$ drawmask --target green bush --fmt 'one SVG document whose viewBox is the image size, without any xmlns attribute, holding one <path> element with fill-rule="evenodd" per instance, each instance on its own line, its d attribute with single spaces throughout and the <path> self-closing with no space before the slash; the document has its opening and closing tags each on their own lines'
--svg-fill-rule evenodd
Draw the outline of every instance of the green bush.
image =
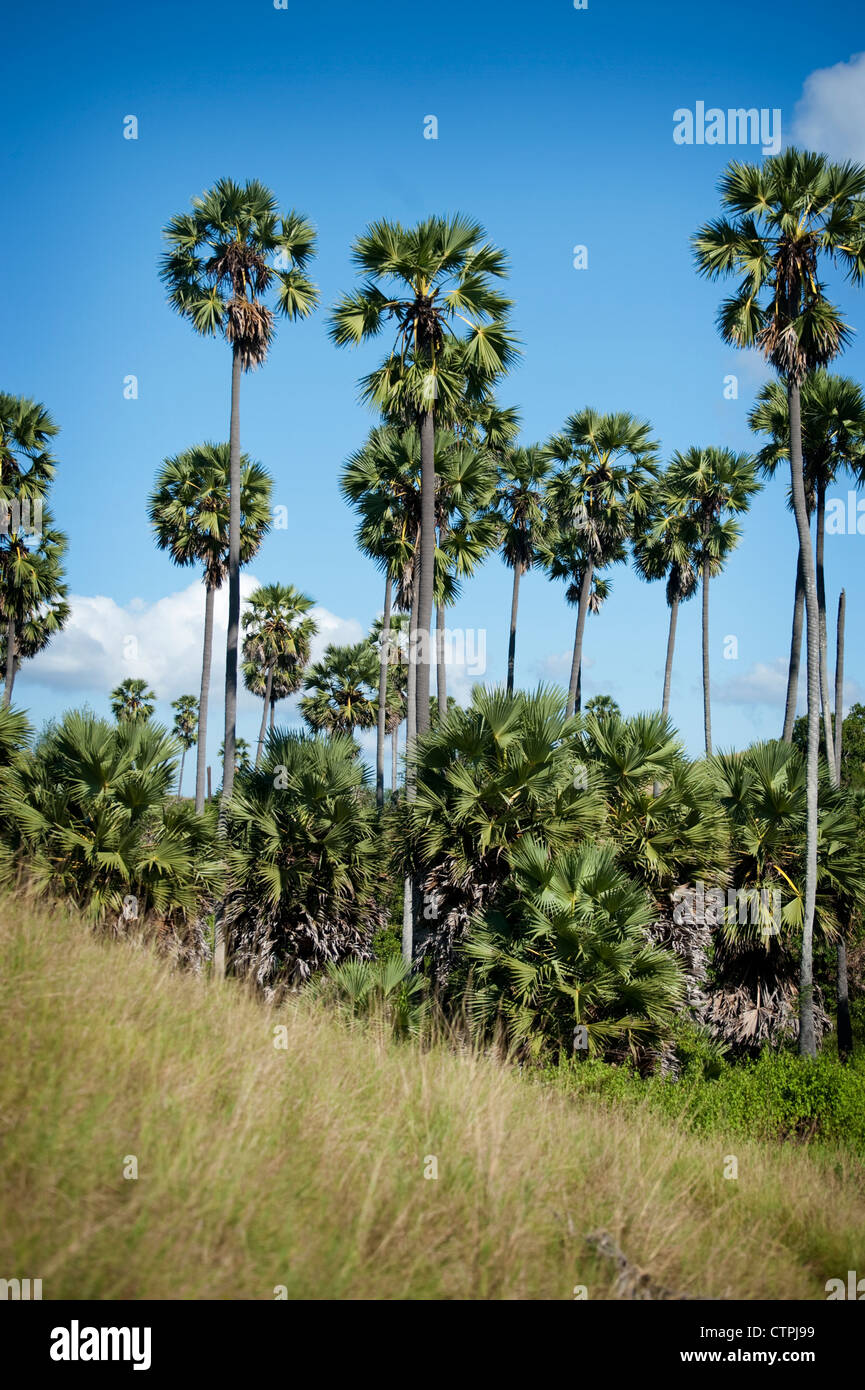
<svg viewBox="0 0 865 1390">
<path fill-rule="evenodd" d="M 642 1080 L 630 1066 L 614 1066 L 590 1059 L 581 1062 L 570 1059 L 545 1074 L 570 1093 L 594 1095 L 605 1101 L 636 1104 L 645 1103 L 682 1123 L 691 1132 L 745 1135 L 753 1139 L 814 1141 L 852 1149 L 865 1158 L 865 1053 L 846 1066 L 825 1053 L 814 1059 L 801 1058 L 792 1053 L 764 1051 L 756 1060 L 731 1063 L 716 1060 L 708 1065 L 696 1047 L 693 1057 L 677 1080 L 657 1075 Z"/>
</svg>

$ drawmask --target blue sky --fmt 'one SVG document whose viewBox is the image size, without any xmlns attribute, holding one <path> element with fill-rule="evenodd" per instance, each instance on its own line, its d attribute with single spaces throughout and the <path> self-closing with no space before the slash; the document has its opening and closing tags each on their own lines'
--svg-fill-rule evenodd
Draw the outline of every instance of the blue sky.
<svg viewBox="0 0 865 1390">
<path fill-rule="evenodd" d="M 180 3 L 22 7 L 5 21 L 6 51 L 18 54 L 2 85 L 6 332 L 0 344 L 3 389 L 43 400 L 61 426 L 53 510 L 69 537 L 69 581 L 75 600 L 71 628 L 17 678 L 16 699 L 36 721 L 83 702 L 107 713 L 109 688 L 126 675 L 145 675 L 156 687 L 163 718 L 173 697 L 197 690 L 202 594 L 193 572 L 177 570 L 152 542 L 144 510 L 161 459 L 205 438 L 227 438 L 230 362 L 222 342 L 202 340 L 168 308 L 156 273 L 163 225 L 220 176 L 260 179 L 317 224 L 320 248 L 312 269 L 325 306 L 308 322 L 282 325 L 268 365 L 242 383 L 241 443 L 274 474 L 274 501 L 288 507 L 288 527 L 269 536 L 246 581 L 290 581 L 316 598 L 328 638 L 357 638 L 381 608 L 381 580 L 353 546 L 353 517 L 337 493 L 340 466 L 375 421 L 357 399 L 357 381 L 379 351 L 339 352 L 326 337 L 326 309 L 353 281 L 349 246 L 370 220 L 460 210 L 477 218 L 510 256 L 513 321 L 525 354 L 498 394 L 522 411 L 524 441 L 545 439 L 582 405 L 627 410 L 651 420 L 664 456 L 695 443 L 751 448 L 746 416 L 765 373 L 760 362 L 724 348 L 713 325 L 721 290 L 695 277 L 687 238 L 717 210 L 716 180 L 730 157 L 761 158 L 759 147 L 675 145 L 673 111 L 695 105 L 781 109 L 784 137 L 865 161 L 865 40 L 860 5 L 728 4 L 710 16 L 700 6 L 593 0 L 579 12 L 569 0 L 529 7 L 501 2 L 303 6 Z M 747 519 L 743 544 L 711 591 L 715 742 L 723 748 L 775 733 L 780 723 L 795 562 L 794 530 L 781 480 L 766 487 Z M 663 593 L 622 568 L 613 574 L 613 596 L 586 632 L 584 692 L 609 691 L 628 713 L 659 704 L 667 618 Z M 520 683 L 566 679 L 575 618 L 559 587 L 532 573 L 523 585 L 517 660 Z M 511 576 L 495 558 L 465 590 L 448 626 L 486 630 L 488 681 L 504 675 Z M 862 536 L 837 536 L 827 543 L 829 605 L 848 589 L 848 700 L 864 696 Z M 671 712 L 694 752 L 700 746 L 699 604 L 682 611 Z M 858 335 L 838 369 L 864 379 L 865 292 L 832 285 Z M 212 694 L 212 753 L 221 739 L 219 669 Z M 240 732 L 251 740 L 257 727 L 256 701 L 241 706 Z M 724 400 L 724 377 L 738 375 L 738 400 Z M 438 117 L 438 140 L 423 139 L 427 115 Z M 588 248 L 588 268 L 573 268 L 574 246 Z M 738 637 L 738 659 L 724 660 L 724 639 Z M 138 140 L 122 138 L 127 115 L 138 120 Z M 128 375 L 138 378 L 138 399 L 123 399 Z M 455 671 L 454 690 L 464 696 L 470 682 Z"/>
</svg>

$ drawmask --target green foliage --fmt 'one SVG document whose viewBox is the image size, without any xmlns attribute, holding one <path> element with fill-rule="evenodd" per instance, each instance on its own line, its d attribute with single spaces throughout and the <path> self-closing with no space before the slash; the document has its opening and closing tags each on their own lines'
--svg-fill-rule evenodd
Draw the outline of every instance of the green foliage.
<svg viewBox="0 0 865 1390">
<path fill-rule="evenodd" d="M 367 791 L 367 776 L 350 737 L 321 738 L 292 732 L 269 735 L 259 769 L 240 770 L 226 820 L 227 858 L 231 880 L 225 915 L 231 933 L 230 950 L 237 968 L 271 986 L 278 978 L 297 984 L 328 962 L 341 960 L 352 953 L 368 957 L 373 930 L 383 925 L 383 914 L 370 897 L 378 859 L 375 810 Z"/>
<path fill-rule="evenodd" d="M 220 870 L 213 851 L 212 829 L 187 806 L 169 798 L 176 767 L 176 742 L 162 727 L 142 721 L 112 725 L 87 713 L 71 712 L 43 735 L 32 754 L 21 754 L 4 775 L 0 787 L 0 818 L 4 842 L 13 850 L 13 862 L 39 893 L 67 900 L 92 920 L 103 921 L 113 917 L 141 921 L 151 916 L 161 920 L 181 921 L 194 916 L 219 886 Z"/>
<path fill-rule="evenodd" d="M 422 976 L 412 972 L 400 955 L 388 954 L 384 958 L 371 961 L 348 959 L 340 964 L 330 963 L 323 976 L 319 976 L 317 994 L 327 1002 L 334 1002 L 350 1011 L 353 1017 L 375 1022 L 384 1022 L 395 1038 L 419 1038 L 428 1011 L 427 984 Z"/>
<path fill-rule="evenodd" d="M 564 1062 L 551 1074 L 567 1090 L 618 1104 L 649 1105 L 694 1132 L 728 1136 L 739 1135 L 762 1140 L 803 1140 L 850 1149 L 865 1158 L 865 1057 L 861 1052 L 850 1066 L 825 1053 L 815 1059 L 801 1058 L 791 1053 L 765 1051 L 756 1059 L 729 1063 L 715 1059 L 708 1068 L 701 1055 L 693 1056 L 678 1081 L 657 1075 L 642 1080 L 630 1066 L 612 1066 L 599 1062 Z"/>
<path fill-rule="evenodd" d="M 503 1020 L 510 1046 L 536 1056 L 550 1047 L 560 1054 L 581 1046 L 574 1029 L 582 1024 L 589 1056 L 627 1048 L 631 1053 L 660 1041 L 683 995 L 682 977 L 672 954 L 647 942 L 645 931 L 654 914 L 650 896 L 622 872 L 610 847 L 584 846 L 550 855 L 538 841 L 525 839 L 509 853 L 511 872 L 503 902 L 470 932 L 465 950 L 476 964 L 477 986 L 470 995 L 472 1012 L 488 1026 Z"/>
</svg>

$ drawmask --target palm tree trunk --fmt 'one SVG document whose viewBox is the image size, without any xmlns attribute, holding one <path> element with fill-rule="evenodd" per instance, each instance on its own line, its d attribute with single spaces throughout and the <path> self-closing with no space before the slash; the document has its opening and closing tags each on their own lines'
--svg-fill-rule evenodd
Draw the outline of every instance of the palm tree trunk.
<svg viewBox="0 0 865 1390">
<path fill-rule="evenodd" d="M 514 686 L 515 650 L 521 567 L 519 563 L 515 563 L 512 596 L 508 656 L 507 681 L 507 693 L 512 695 Z"/>
<path fill-rule="evenodd" d="M 784 742 L 791 744 L 792 740 L 798 694 L 798 689 L 805 607 L 805 592 L 804 575 L 801 549 L 799 549 L 797 561 L 796 583 L 785 709 L 785 713 L 782 737 Z"/>
<path fill-rule="evenodd" d="M 223 802 L 227 801 L 232 794 L 235 771 L 236 737 L 237 683 L 240 613 L 240 448 L 239 413 L 241 363 L 240 354 L 233 349 L 231 392 L 229 476 L 229 569 L 228 624 L 226 649 Z"/>
<path fill-rule="evenodd" d="M 835 685 L 835 740 L 834 757 L 837 781 L 840 786 L 841 778 L 843 729 L 844 638 L 846 610 L 846 594 L 842 588 L 839 597 L 837 620 Z"/>
<path fill-rule="evenodd" d="M 391 737 L 392 769 L 392 780 L 391 785 L 392 797 L 395 797 L 397 792 L 398 770 L 398 752 L 399 722 L 393 729 Z"/>
<path fill-rule="evenodd" d="M 581 665 L 583 638 L 594 569 L 593 564 L 590 560 L 586 562 L 580 589 L 575 637 L 566 713 L 571 716 L 581 708 Z"/>
<path fill-rule="evenodd" d="M 679 604 L 680 600 L 677 595 L 670 606 L 670 613 L 663 693 L 662 704 L 662 713 L 666 716 L 669 711 L 671 684 Z"/>
<path fill-rule="evenodd" d="M 709 640 L 709 587 L 710 577 L 709 560 L 705 557 L 702 566 L 702 664 L 705 750 L 707 758 L 712 755 L 710 673 Z"/>
<path fill-rule="evenodd" d="M 435 495 L 434 418 L 432 408 L 424 412 L 421 423 L 421 517 L 420 566 L 416 641 L 419 645 L 416 687 L 416 726 L 418 734 L 426 733 L 430 725 L 429 699 L 430 695 L 431 637 L 435 569 L 436 536 L 435 517 Z"/>
<path fill-rule="evenodd" d="M 3 699 L 3 708 L 10 705 L 14 681 L 15 646 L 16 640 L 15 623 L 14 618 L 10 617 L 7 622 L 6 636 L 7 642 L 5 677 L 5 685 Z"/>
<path fill-rule="evenodd" d="M 853 1051 L 853 1035 L 849 1008 L 847 960 L 845 932 L 843 924 L 837 945 L 837 970 L 836 975 L 837 997 L 837 1038 L 839 1055 L 845 1062 Z M 844 668 L 844 636 L 846 609 L 846 595 L 842 588 L 839 598 L 837 621 L 835 682 L 835 736 L 834 759 L 836 774 L 836 785 L 840 785 L 843 747 L 843 690 Z"/>
<path fill-rule="evenodd" d="M 386 707 L 390 625 L 392 601 L 392 578 L 389 571 L 386 578 L 384 608 L 381 635 L 377 725 L 376 776 L 376 804 L 380 809 L 384 803 L 384 766 L 387 711 Z"/>
<path fill-rule="evenodd" d="M 178 782 L 177 795 L 178 801 L 181 797 L 181 793 L 186 752 L 185 744 L 182 748 L 182 752 L 179 776 Z"/>
<path fill-rule="evenodd" d="M 263 703 L 263 711 L 258 740 L 255 762 L 256 770 L 259 765 L 266 733 L 268 714 L 271 703 L 273 675 L 273 663 L 269 661 L 267 669 L 266 685 Z"/>
<path fill-rule="evenodd" d="M 415 628 L 418 602 L 418 583 L 412 582 L 412 600 L 409 624 L 409 660 L 407 676 L 407 692 L 405 797 L 408 802 L 415 799 L 414 761 L 414 745 L 417 733 L 417 658 Z M 402 931 L 402 956 L 409 966 L 412 962 L 414 939 L 415 896 L 414 879 L 410 873 L 404 880 L 403 922 Z"/>
<path fill-rule="evenodd" d="M 808 712 L 807 774 L 806 779 L 807 814 L 806 827 L 806 876 L 799 992 L 799 1054 L 805 1056 L 816 1056 L 816 1045 L 813 998 L 813 931 L 816 896 L 818 817 L 818 781 L 820 693 L 819 668 L 819 620 L 815 568 L 805 492 L 803 464 L 800 389 L 798 384 L 790 381 L 788 388 L 792 496 L 803 566 L 807 623 L 806 631 Z"/>
<path fill-rule="evenodd" d="M 271 695 L 270 708 L 269 727 L 271 732 L 273 732 L 275 728 L 275 711 L 276 699 Z"/>
<path fill-rule="evenodd" d="M 826 756 L 832 785 L 836 785 L 835 772 L 834 741 L 828 679 L 828 648 L 824 564 L 825 510 L 825 486 L 818 484 L 817 495 L 816 574 L 819 628 L 820 685 Z"/>
<path fill-rule="evenodd" d="M 447 711 L 447 689 L 445 639 L 445 608 L 443 603 L 438 603 L 436 614 L 436 642 L 437 664 L 437 702 L 439 719 L 443 718 Z"/>
<path fill-rule="evenodd" d="M 199 718 L 196 769 L 196 791 L 195 808 L 198 815 L 203 812 L 205 801 L 206 742 L 213 639 L 213 620 L 215 591 L 211 584 L 206 583 L 204 636 L 201 685 L 199 703 Z"/>
</svg>

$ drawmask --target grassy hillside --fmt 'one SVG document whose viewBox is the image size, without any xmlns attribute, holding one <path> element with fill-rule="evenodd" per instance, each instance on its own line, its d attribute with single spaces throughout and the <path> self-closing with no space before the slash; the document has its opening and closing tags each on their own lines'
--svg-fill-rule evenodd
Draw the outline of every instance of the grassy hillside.
<svg viewBox="0 0 865 1390">
<path fill-rule="evenodd" d="M 586 1285 L 590 1299 L 614 1296 L 616 1266 L 585 1241 L 601 1228 L 660 1285 L 697 1297 L 825 1298 L 825 1281 L 862 1265 L 865 1224 L 865 1180 L 854 1159 L 839 1154 L 830 1162 L 798 1147 L 693 1136 L 647 1110 L 606 1108 L 588 1096 L 573 1099 L 478 1056 L 398 1046 L 347 1026 L 307 1002 L 272 1014 L 238 988 L 173 973 L 142 946 L 97 940 L 73 919 L 34 913 L 9 900 L 0 903 L 0 1014 L 4 1065 L 0 1071 L 0 1265 L 5 1276 L 42 1277 L 45 1298 L 270 1298 L 284 1284 L 289 1298 L 572 1298 L 575 1284 Z M 727 1154 L 738 1157 L 738 1180 L 723 1177 Z M 274 1026 L 286 1026 L 287 1049 L 274 1048 Z M 123 1178 L 129 1155 L 137 1158 L 138 1179 Z M 424 1178 L 429 1155 L 437 1159 L 438 1179 Z"/>
</svg>

